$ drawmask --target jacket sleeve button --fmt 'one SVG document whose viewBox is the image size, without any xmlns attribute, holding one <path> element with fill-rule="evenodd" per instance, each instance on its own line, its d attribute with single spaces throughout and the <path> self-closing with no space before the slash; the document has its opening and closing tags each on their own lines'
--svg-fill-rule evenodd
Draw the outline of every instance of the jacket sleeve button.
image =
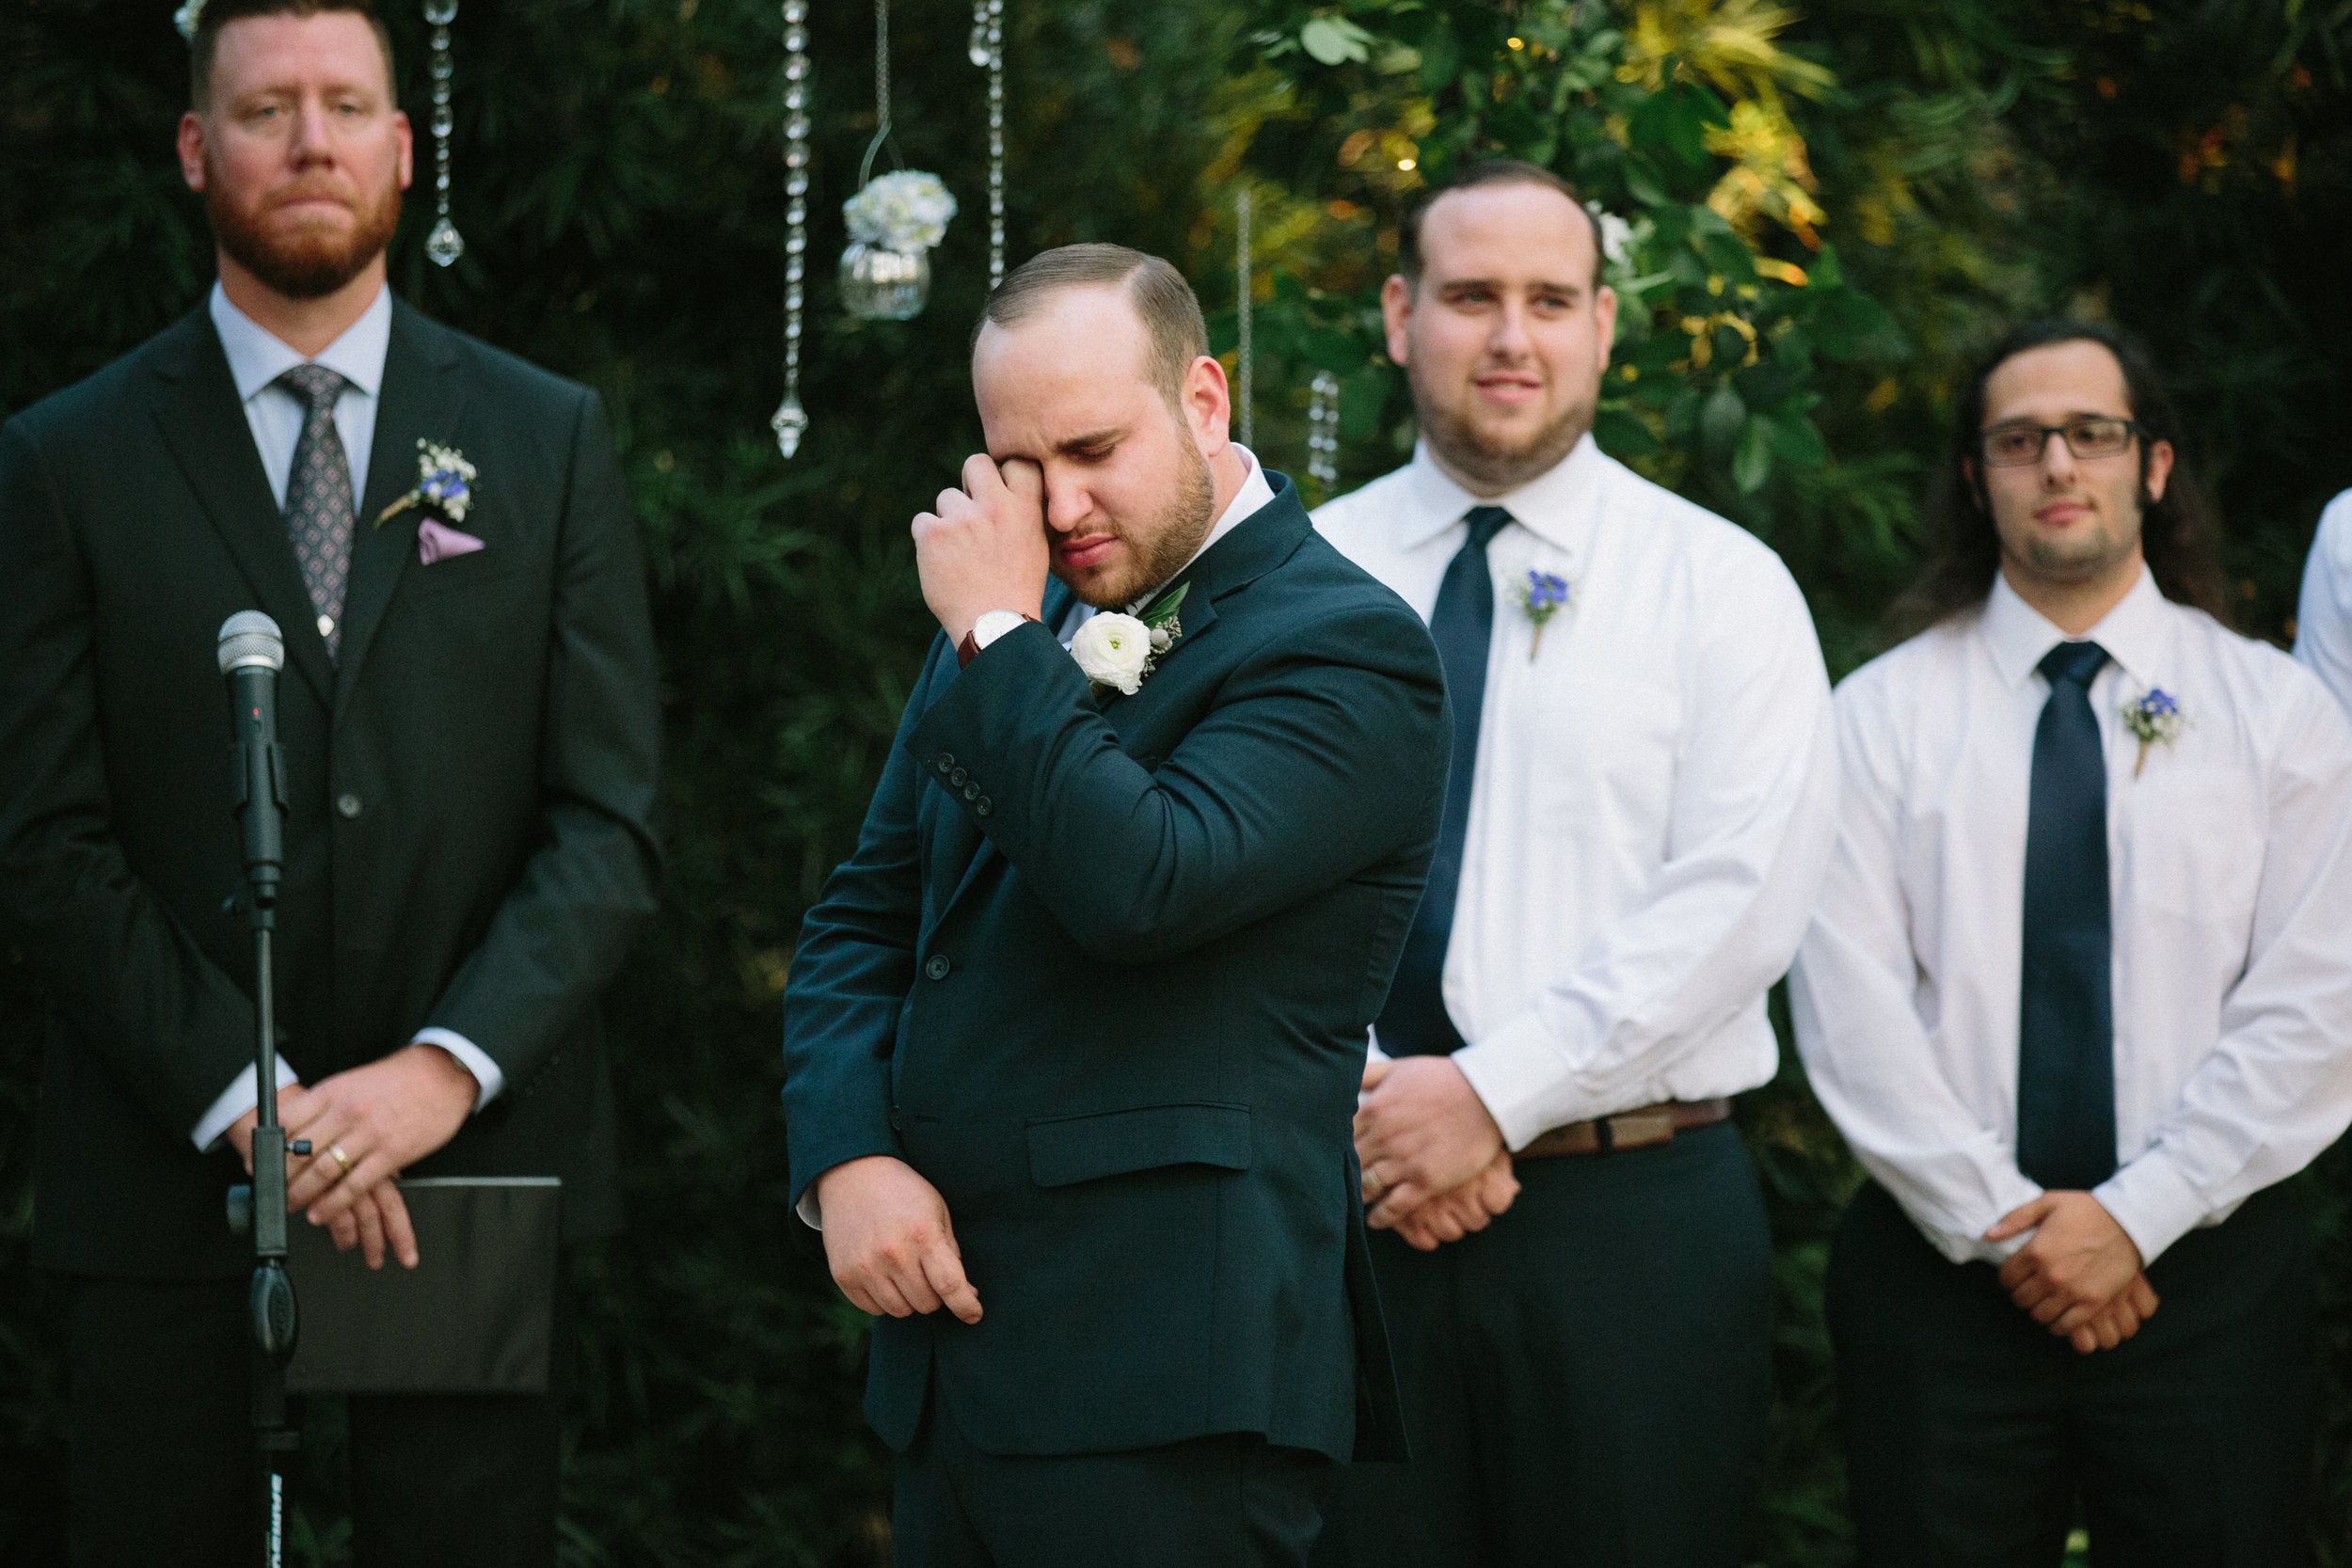
<svg viewBox="0 0 2352 1568">
<path fill-rule="evenodd" d="M 984 817 L 990 816 L 993 810 L 993 801 L 986 796 L 982 794 L 974 804 L 974 810 L 976 816 Z"/>
<path fill-rule="evenodd" d="M 355 794 L 346 792 L 341 795 L 336 802 L 336 809 L 340 816 L 347 819 L 356 819 L 361 815 L 363 807 L 360 799 Z"/>
<path fill-rule="evenodd" d="M 969 776 L 967 770 L 958 766 L 948 775 L 950 785 L 961 787 L 966 784 Z"/>
<path fill-rule="evenodd" d="M 935 770 L 942 775 L 948 775 L 955 765 L 951 754 L 943 752 L 934 760 Z"/>
</svg>

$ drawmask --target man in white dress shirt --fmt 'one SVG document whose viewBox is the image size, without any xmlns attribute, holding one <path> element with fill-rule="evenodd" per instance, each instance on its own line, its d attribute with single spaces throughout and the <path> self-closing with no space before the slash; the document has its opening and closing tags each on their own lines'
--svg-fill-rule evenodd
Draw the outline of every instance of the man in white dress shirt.
<svg viewBox="0 0 2352 1568">
<path fill-rule="evenodd" d="M 2143 356 L 2107 330 L 2060 322 L 2022 328 L 1996 350 L 1961 398 L 1954 444 L 1931 510 L 1942 545 L 1915 604 L 1929 628 L 1842 682 L 1836 700 L 1844 770 L 1839 844 L 1790 988 L 1798 1038 L 1817 1092 L 1870 1174 L 1834 1245 L 1827 1296 L 1864 1562 L 2058 1565 L 2072 1526 L 2087 1522 L 2095 1560 L 2136 1563 L 2303 1562 L 2315 1330 L 2309 1231 L 2284 1181 L 2344 1131 L 2352 1107 L 2352 728 L 2309 671 L 2229 629 L 2208 512 L 2177 462 L 2180 423 Z"/>
<path fill-rule="evenodd" d="M 2352 490 L 2336 496 L 2322 515 L 2302 580 L 2296 625 L 2295 657 L 2320 676 L 2340 702 L 2352 711 Z"/>
<path fill-rule="evenodd" d="M 1645 481 L 1599 452 L 1589 433 L 1614 323 L 1593 220 L 1563 181 L 1524 163 L 1474 164 L 1415 205 L 1384 298 L 1390 352 L 1411 374 L 1422 439 L 1409 466 L 1321 510 L 1317 526 L 1426 618 L 1444 659 L 1457 729 L 1439 851 L 1375 1038 L 1357 1127 L 1378 1275 L 1405 1390 L 1410 1465 L 1356 1465 L 1327 1510 L 1326 1560 L 1352 1564 L 1738 1564 L 1769 1412 L 1771 1279 L 1767 1218 L 1728 1099 L 1772 1077 L 1777 1054 L 1765 1000 L 1800 940 L 1834 835 L 1836 771 L 1827 681 L 1804 598 L 1776 557 L 1746 532 Z"/>
</svg>

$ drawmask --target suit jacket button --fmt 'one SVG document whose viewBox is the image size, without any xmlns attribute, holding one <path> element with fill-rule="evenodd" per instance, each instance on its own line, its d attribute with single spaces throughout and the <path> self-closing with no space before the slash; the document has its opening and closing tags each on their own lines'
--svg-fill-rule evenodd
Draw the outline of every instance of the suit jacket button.
<svg viewBox="0 0 2352 1568">
<path fill-rule="evenodd" d="M 969 783 L 964 785 L 962 793 L 967 801 L 977 801 L 979 798 L 979 788 L 977 784 Z"/>
<path fill-rule="evenodd" d="M 360 816 L 363 808 L 360 799 L 355 794 L 346 792 L 341 795 L 336 802 L 336 809 L 340 816 L 347 819 L 356 819 Z"/>
<path fill-rule="evenodd" d="M 928 961 L 925 967 L 925 972 L 929 978 L 934 981 L 944 980 L 951 973 L 952 965 L 950 960 L 946 955 L 934 955 Z"/>
<path fill-rule="evenodd" d="M 967 770 L 961 767 L 957 767 L 948 774 L 949 782 L 953 786 L 961 787 L 967 783 L 969 776 Z"/>
<path fill-rule="evenodd" d="M 939 774 L 947 775 L 954 767 L 954 761 L 951 753 L 943 752 L 935 760 L 935 768 Z"/>
<path fill-rule="evenodd" d="M 982 817 L 988 816 L 993 812 L 993 801 L 984 795 L 979 797 L 974 804 L 974 811 L 976 816 Z"/>
</svg>

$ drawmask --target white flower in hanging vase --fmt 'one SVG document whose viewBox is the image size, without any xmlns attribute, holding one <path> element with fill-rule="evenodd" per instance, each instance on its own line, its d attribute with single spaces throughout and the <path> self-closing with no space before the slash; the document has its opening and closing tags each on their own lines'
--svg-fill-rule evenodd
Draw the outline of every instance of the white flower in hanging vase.
<svg viewBox="0 0 2352 1568">
<path fill-rule="evenodd" d="M 843 205 L 850 240 L 840 262 L 840 280 L 844 304 L 852 315 L 865 319 L 901 320 L 919 314 L 927 300 L 930 278 L 928 250 L 939 243 L 957 210 L 957 200 L 936 175 L 922 171 L 899 170 L 870 181 Z"/>
</svg>

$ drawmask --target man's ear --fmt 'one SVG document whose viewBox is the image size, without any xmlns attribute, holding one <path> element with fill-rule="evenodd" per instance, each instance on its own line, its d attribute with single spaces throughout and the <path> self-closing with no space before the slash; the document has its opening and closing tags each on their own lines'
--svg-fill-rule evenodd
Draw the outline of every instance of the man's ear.
<svg viewBox="0 0 2352 1568">
<path fill-rule="evenodd" d="M 2158 440 L 2148 447 L 2143 466 L 2142 488 L 2148 505 L 2162 501 L 2174 461 L 2174 452 L 2169 441 Z"/>
<path fill-rule="evenodd" d="M 1392 275 L 1384 281 L 1381 293 L 1381 307 L 1389 357 L 1402 367 L 1409 363 L 1409 343 L 1406 329 L 1414 306 L 1412 286 L 1400 275 Z"/>
<path fill-rule="evenodd" d="M 184 112 L 179 124 L 176 139 L 176 150 L 185 183 L 193 191 L 200 192 L 205 189 L 204 134 L 202 120 L 194 110 Z"/>
<path fill-rule="evenodd" d="M 1225 372 L 1217 358 L 1203 355 L 1196 357 L 1186 372 L 1180 398 L 1187 420 L 1203 457 L 1214 457 L 1230 444 L 1232 410 L 1230 391 Z"/>
</svg>

